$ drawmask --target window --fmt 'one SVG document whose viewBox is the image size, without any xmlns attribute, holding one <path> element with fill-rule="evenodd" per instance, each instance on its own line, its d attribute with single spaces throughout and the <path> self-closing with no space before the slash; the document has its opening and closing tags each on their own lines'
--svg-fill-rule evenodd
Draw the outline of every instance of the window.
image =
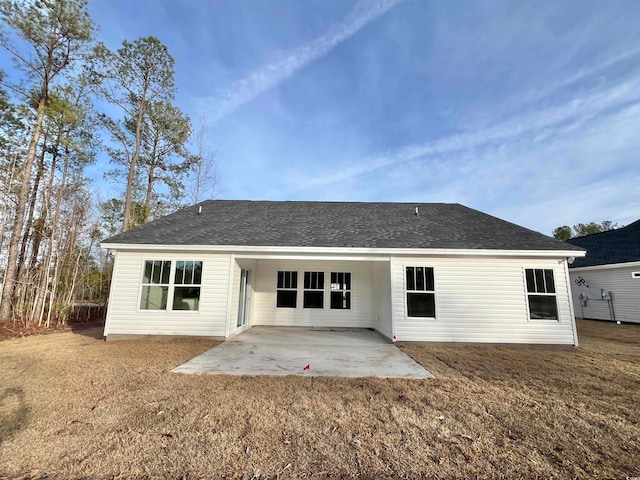
<svg viewBox="0 0 640 480">
<path fill-rule="evenodd" d="M 324 306 L 324 272 L 304 272 L 304 285 L 303 308 L 317 308 L 322 309 Z"/>
<path fill-rule="evenodd" d="M 277 289 L 276 308 L 297 308 L 297 282 L 298 276 L 296 271 L 278 271 L 277 276 Z"/>
<path fill-rule="evenodd" d="M 554 277 L 552 269 L 525 269 L 526 285 L 528 295 L 529 313 L 531 319 L 541 319 L 558 320 L 558 314 L 555 289 Z"/>
<path fill-rule="evenodd" d="M 171 282 L 172 261 L 147 260 L 144 264 L 140 309 L 145 310 L 167 310 L 167 305 L 171 304 L 173 310 L 181 310 L 198 311 L 201 287 L 202 267 L 202 261 L 176 261 L 173 282 Z M 170 302 L 170 295 L 174 296 Z"/>
<path fill-rule="evenodd" d="M 174 290 L 172 310 L 180 310 L 199 311 L 199 304 L 201 285 L 202 265 L 202 261 L 177 261 L 176 264 L 174 279 Z"/>
<path fill-rule="evenodd" d="M 351 273 L 347 272 L 331 272 L 330 299 L 330 309 L 351 309 Z"/>
<path fill-rule="evenodd" d="M 431 267 L 406 267 L 406 289 L 407 317 L 428 317 L 435 318 L 435 301 L 434 278 L 434 269 Z"/>
<path fill-rule="evenodd" d="M 171 265 L 171 261 L 145 261 L 142 284 L 142 293 L 140 303 L 140 308 L 147 310 L 166 310 L 168 296 Z"/>
</svg>

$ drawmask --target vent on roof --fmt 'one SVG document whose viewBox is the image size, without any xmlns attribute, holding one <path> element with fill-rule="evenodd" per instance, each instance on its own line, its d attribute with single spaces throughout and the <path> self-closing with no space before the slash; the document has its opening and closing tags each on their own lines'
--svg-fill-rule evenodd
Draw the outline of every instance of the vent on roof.
<svg viewBox="0 0 640 480">
<path fill-rule="evenodd" d="M 201 214 L 202 210 L 202 206 L 200 205 L 198 209 L 198 214 Z"/>
<path fill-rule="evenodd" d="M 415 215 L 418 216 L 419 214 L 419 208 L 417 205 L 415 208 Z"/>
</svg>

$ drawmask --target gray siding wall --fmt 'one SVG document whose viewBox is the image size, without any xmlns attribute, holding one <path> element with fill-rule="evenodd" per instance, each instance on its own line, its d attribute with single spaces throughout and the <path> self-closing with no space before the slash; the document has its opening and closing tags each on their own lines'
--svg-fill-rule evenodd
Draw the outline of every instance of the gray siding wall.
<svg viewBox="0 0 640 480">
<path fill-rule="evenodd" d="M 120 251 L 116 253 L 110 298 L 104 335 L 115 334 L 180 335 L 207 336 L 225 336 L 228 315 L 228 292 L 231 255 L 227 254 L 201 254 L 197 253 L 179 254 L 164 252 L 142 252 Z M 144 264 L 144 260 L 203 260 L 202 283 L 200 301 L 200 308 L 199 312 L 183 311 L 174 311 L 140 310 L 139 305 Z"/>
<path fill-rule="evenodd" d="M 574 344 L 574 319 L 571 314 L 569 289 L 565 267 L 566 261 L 559 259 L 517 259 L 468 257 L 458 258 L 392 257 L 393 304 L 395 320 L 395 334 L 398 341 L 470 342 L 548 344 Z M 434 267 L 436 298 L 436 318 L 408 318 L 405 313 L 405 266 L 423 266 Z M 559 320 L 529 320 L 524 274 L 524 268 L 545 268 L 554 270 Z"/>
<path fill-rule="evenodd" d="M 613 295 L 612 299 L 615 315 L 615 319 L 624 322 L 640 323 L 640 279 L 632 278 L 631 273 L 640 271 L 640 266 L 588 270 L 576 269 L 571 269 L 570 273 L 574 305 L 577 316 L 583 316 L 588 319 L 611 320 L 611 317 L 607 301 L 602 299 L 600 290 L 611 291 Z M 579 296 L 582 292 L 587 298 L 587 305 L 581 308 Z M 576 280 L 581 276 L 586 282 L 582 285 L 577 285 Z"/>
</svg>

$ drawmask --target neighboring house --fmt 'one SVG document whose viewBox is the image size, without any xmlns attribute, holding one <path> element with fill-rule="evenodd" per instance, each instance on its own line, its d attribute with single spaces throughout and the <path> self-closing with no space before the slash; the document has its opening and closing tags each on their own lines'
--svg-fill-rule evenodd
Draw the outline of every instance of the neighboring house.
<svg viewBox="0 0 640 480">
<path fill-rule="evenodd" d="M 583 318 L 640 323 L 640 220 L 625 227 L 600 233 L 570 239 L 567 243 L 587 249 L 587 256 L 576 260 L 570 267 L 574 302 L 577 314 Z"/>
<path fill-rule="evenodd" d="M 116 252 L 105 332 L 108 339 L 133 334 L 212 336 L 226 338 L 254 325 L 373 328 L 389 339 L 401 341 L 507 343 L 578 345 L 568 273 L 568 259 L 585 255 L 582 249 L 458 204 L 231 201 L 205 201 L 103 241 L 101 245 Z"/>
</svg>

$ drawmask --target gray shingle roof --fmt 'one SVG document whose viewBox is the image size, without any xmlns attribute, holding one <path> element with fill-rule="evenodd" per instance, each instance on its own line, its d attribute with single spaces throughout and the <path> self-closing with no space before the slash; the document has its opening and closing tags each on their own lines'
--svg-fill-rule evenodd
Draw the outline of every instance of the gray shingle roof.
<svg viewBox="0 0 640 480">
<path fill-rule="evenodd" d="M 579 258 L 569 267 L 571 268 L 622 263 L 640 261 L 640 220 L 637 221 L 625 227 L 600 233 L 575 238 L 568 240 L 570 244 L 581 247 L 587 250 L 587 256 L 583 258 Z"/>
<path fill-rule="evenodd" d="M 375 203 L 210 200 L 181 210 L 147 224 L 105 240 L 103 244 L 203 245 L 249 246 L 399 248 L 541 250 L 577 250 L 581 249 L 459 204 Z M 416 206 L 420 214 L 415 215 Z"/>
</svg>

